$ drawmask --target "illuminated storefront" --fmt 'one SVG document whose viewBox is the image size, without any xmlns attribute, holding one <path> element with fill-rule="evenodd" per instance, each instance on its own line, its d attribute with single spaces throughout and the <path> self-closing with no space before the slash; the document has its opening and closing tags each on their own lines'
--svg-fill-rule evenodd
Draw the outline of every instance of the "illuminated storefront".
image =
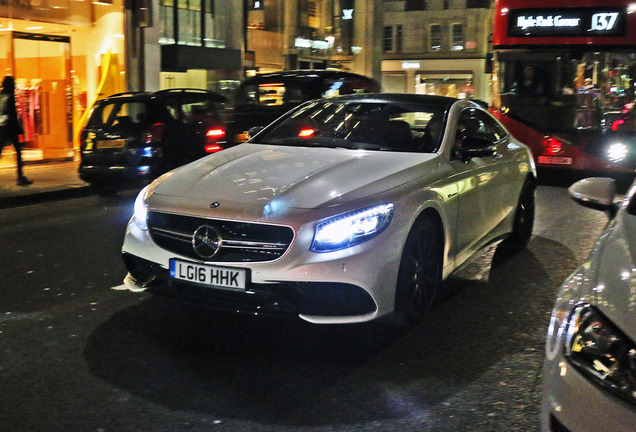
<svg viewBox="0 0 636 432">
<path fill-rule="evenodd" d="M 125 90 L 124 30 L 123 25 L 123 0 L 110 0 L 97 4 L 87 0 L 22 0 L 18 1 L 0 0 L 0 69 L 2 76 L 11 75 L 15 77 L 18 111 L 24 127 L 24 148 L 23 155 L 26 160 L 71 160 L 75 157 L 74 138 L 84 113 L 94 100 Z M 1 164 L 13 164 L 14 158 L 7 146 L 1 160 Z"/>
</svg>

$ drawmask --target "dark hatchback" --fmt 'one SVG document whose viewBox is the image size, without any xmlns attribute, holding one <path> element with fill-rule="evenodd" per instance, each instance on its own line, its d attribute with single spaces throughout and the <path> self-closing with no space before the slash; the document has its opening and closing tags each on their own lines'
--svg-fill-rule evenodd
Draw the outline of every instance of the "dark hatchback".
<svg viewBox="0 0 636 432">
<path fill-rule="evenodd" d="M 97 102 L 92 109 L 87 122 L 80 135 L 81 162 L 79 168 L 80 178 L 99 187 L 114 187 L 120 183 L 128 181 L 150 180 L 167 171 L 222 149 L 226 146 L 225 133 L 225 97 L 214 92 L 196 89 L 171 89 L 154 92 L 133 92 L 116 94 Z"/>
<path fill-rule="evenodd" d="M 237 144 L 246 141 L 249 129 L 258 126 L 266 126 L 291 109 L 309 100 L 325 97 L 330 97 L 347 94 L 366 93 L 378 93 L 381 88 L 378 82 L 365 76 L 346 72 L 326 70 L 300 70 L 256 75 L 243 81 L 236 91 L 233 106 L 227 127 L 227 136 L 229 144 Z"/>
</svg>

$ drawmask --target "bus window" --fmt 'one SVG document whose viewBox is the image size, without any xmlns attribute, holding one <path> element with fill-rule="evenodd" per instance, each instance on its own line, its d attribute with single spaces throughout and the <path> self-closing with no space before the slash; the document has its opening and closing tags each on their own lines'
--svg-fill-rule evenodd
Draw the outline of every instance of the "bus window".
<svg viewBox="0 0 636 432">
<path fill-rule="evenodd" d="M 634 130 L 633 110 L 634 106 L 634 83 L 636 68 L 636 59 L 635 54 L 611 52 L 601 53 L 597 52 L 576 54 L 561 52 L 546 53 L 539 58 L 535 55 L 532 63 L 528 60 L 533 57 L 529 53 L 512 52 L 499 54 L 500 86 L 501 106 L 513 117 L 547 132 L 551 132 L 583 129 L 616 131 L 625 129 Z"/>
</svg>

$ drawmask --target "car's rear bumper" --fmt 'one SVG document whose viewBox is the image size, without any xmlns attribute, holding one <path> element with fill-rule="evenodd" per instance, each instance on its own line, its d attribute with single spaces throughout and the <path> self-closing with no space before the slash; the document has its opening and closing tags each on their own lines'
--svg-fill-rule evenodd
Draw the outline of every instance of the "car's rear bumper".
<svg viewBox="0 0 636 432">
<path fill-rule="evenodd" d="M 78 171 L 81 179 L 89 183 L 121 181 L 132 181 L 147 180 L 156 177 L 158 173 L 158 165 L 122 166 L 101 166 L 80 164 Z"/>
</svg>

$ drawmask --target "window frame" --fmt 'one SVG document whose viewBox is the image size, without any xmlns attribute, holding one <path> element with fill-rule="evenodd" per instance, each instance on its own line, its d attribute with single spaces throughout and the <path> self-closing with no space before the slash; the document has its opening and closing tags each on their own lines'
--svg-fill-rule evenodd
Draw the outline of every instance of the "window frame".
<svg viewBox="0 0 636 432">
<path fill-rule="evenodd" d="M 429 25 L 429 42 L 428 47 L 429 51 L 442 51 L 442 25 L 438 23 L 433 23 Z M 437 35 L 434 34 L 434 29 L 438 30 Z M 434 43 L 436 41 L 438 42 L 435 46 Z"/>
<path fill-rule="evenodd" d="M 458 22 L 451 23 L 450 40 L 451 51 L 463 51 L 466 49 L 465 44 L 465 30 L 464 32 L 465 27 L 464 23 Z M 456 38 L 457 34 L 456 32 L 456 28 L 460 28 L 460 34 L 459 32 L 460 38 L 458 39 Z"/>
<path fill-rule="evenodd" d="M 383 31 L 383 52 L 387 53 L 389 52 L 393 52 L 393 27 L 394 26 L 390 25 L 388 26 L 384 26 Z"/>
</svg>

